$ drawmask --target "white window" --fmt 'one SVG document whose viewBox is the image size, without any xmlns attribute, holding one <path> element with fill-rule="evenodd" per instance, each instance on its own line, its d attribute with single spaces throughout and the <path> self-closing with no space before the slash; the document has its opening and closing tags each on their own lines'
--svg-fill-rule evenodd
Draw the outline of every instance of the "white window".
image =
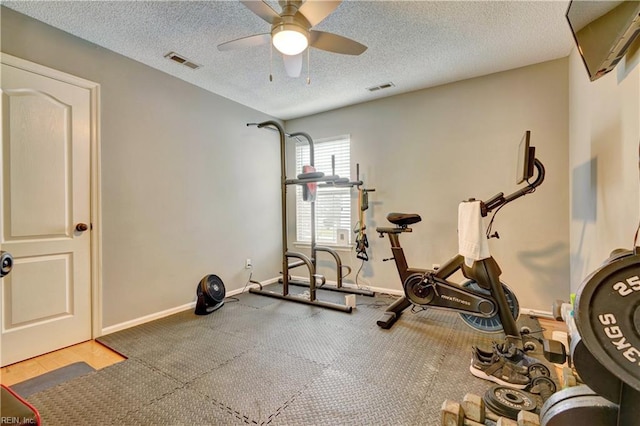
<svg viewBox="0 0 640 426">
<path fill-rule="evenodd" d="M 316 202 L 315 203 L 316 239 L 317 244 L 345 245 L 350 243 L 351 235 L 351 187 L 336 187 L 318 183 Z M 348 135 L 329 139 L 314 141 L 314 166 L 316 170 L 322 172 L 327 176 L 334 173 L 342 178 L 347 178 L 351 181 L 350 170 L 350 138 Z M 297 242 L 311 242 L 311 233 L 310 202 L 304 202 L 302 195 L 302 189 L 301 185 L 296 185 L 296 208 Z M 309 145 L 305 137 L 296 142 L 296 175 L 302 173 L 303 165 L 309 165 Z M 347 241 L 339 240 L 339 234 L 347 234 Z M 335 172 L 332 171 L 332 155 L 335 160 Z"/>
</svg>

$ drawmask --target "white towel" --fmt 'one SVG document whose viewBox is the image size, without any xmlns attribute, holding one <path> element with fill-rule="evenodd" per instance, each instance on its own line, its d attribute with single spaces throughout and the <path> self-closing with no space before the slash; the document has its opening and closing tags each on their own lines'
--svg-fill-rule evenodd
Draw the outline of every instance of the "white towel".
<svg viewBox="0 0 640 426">
<path fill-rule="evenodd" d="M 481 211 L 481 201 L 473 201 L 471 202 L 463 202 L 459 204 L 458 219 L 459 254 L 465 257 L 465 264 L 470 267 L 474 261 L 481 260 L 490 257 L 488 242 L 483 227 Z"/>
</svg>

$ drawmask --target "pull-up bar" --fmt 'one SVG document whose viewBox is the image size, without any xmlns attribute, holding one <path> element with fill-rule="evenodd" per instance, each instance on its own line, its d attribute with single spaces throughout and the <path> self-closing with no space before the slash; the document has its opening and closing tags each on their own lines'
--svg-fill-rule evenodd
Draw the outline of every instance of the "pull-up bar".
<svg viewBox="0 0 640 426">
<path fill-rule="evenodd" d="M 302 136 L 308 140 L 310 145 L 310 159 L 313 166 L 313 143 L 311 137 L 305 133 L 300 132 L 289 135 L 285 133 L 280 123 L 273 121 L 266 121 L 261 123 L 248 123 L 247 126 L 255 126 L 277 131 L 279 133 L 281 166 L 281 190 L 282 242 L 282 294 L 265 290 L 260 285 L 260 289 L 251 288 L 249 291 L 256 294 L 332 309 L 349 313 L 353 310 L 351 306 L 342 305 L 329 302 L 319 301 L 316 297 L 316 273 L 314 261 L 301 253 L 288 251 L 287 224 L 286 193 L 287 185 L 323 181 L 318 179 L 307 179 L 287 180 L 286 175 L 286 167 L 285 136 L 294 137 Z M 299 259 L 296 265 L 306 265 L 309 271 L 309 299 L 298 296 L 289 294 L 289 258 L 295 258 Z"/>
</svg>

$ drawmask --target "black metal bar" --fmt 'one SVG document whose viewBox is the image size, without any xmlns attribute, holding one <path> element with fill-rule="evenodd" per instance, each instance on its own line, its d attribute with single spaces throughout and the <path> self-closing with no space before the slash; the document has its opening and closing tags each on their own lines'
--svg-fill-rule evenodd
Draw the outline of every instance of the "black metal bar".
<svg viewBox="0 0 640 426">
<path fill-rule="evenodd" d="M 318 178 L 293 179 L 289 179 L 285 180 L 285 185 L 302 184 L 320 182 L 331 182 L 336 180 L 340 178 L 337 176 L 331 175 L 333 176 L 325 176 Z"/>
<path fill-rule="evenodd" d="M 293 269 L 298 267 L 306 265 L 305 264 L 305 262 L 301 260 L 299 260 L 288 264 L 288 269 Z"/>
<path fill-rule="evenodd" d="M 507 340 L 511 340 L 518 344 L 518 346 L 522 346 L 521 334 L 517 326 L 516 321 L 512 314 L 501 283 L 500 278 L 501 271 L 493 256 L 485 259 L 479 260 L 474 262 L 474 268 L 478 268 L 471 278 L 475 280 L 481 288 L 485 288 L 490 289 L 491 295 L 495 300 L 497 304 L 499 317 Z"/>
<path fill-rule="evenodd" d="M 312 198 L 310 202 L 310 217 L 311 247 L 311 259 L 310 259 L 313 269 L 312 274 L 310 270 L 310 298 L 315 301 L 316 295 L 315 286 L 316 282 L 315 275 L 317 265 L 316 260 L 315 248 L 316 244 L 316 235 L 315 200 Z M 309 145 L 310 155 L 309 153 L 310 165 L 315 172 L 314 146 L 313 139 L 306 133 L 302 132 L 298 132 L 291 135 L 291 137 L 296 137 L 301 136 L 305 138 Z M 296 179 L 293 181 L 307 181 L 303 183 L 312 183 L 313 179 Z M 284 185 L 288 185 L 302 182 L 291 182 L 291 180 L 286 180 Z"/>
<path fill-rule="evenodd" d="M 391 245 L 391 248 L 393 256 L 399 276 L 401 279 L 401 285 L 403 285 L 405 280 L 407 279 L 410 274 L 408 271 L 408 266 L 404 252 L 400 245 L 399 238 L 399 234 L 395 233 L 390 233 L 388 234 Z"/>
<path fill-rule="evenodd" d="M 261 290 L 250 288 L 249 292 L 254 294 L 258 294 L 274 298 L 291 301 L 304 304 L 321 307 L 343 312 L 350 313 L 352 312 L 352 307 L 350 306 L 336 304 L 328 302 L 307 299 L 291 295 L 285 295 L 278 293 L 266 290 Z"/>
<path fill-rule="evenodd" d="M 411 302 L 407 298 L 403 296 L 390 305 L 385 311 L 382 316 L 377 322 L 378 326 L 384 329 L 389 329 L 397 320 L 401 315 L 404 310 L 411 306 Z"/>
<path fill-rule="evenodd" d="M 445 263 L 445 264 L 440 266 L 437 271 L 435 275 L 438 278 L 447 280 L 446 279 L 452 275 L 461 268 L 464 262 L 464 257 L 460 255 L 456 255 Z"/>
<path fill-rule="evenodd" d="M 310 157 L 310 164 L 313 168 L 315 166 L 314 161 L 314 145 L 311 136 L 304 132 L 298 132 L 287 135 L 290 137 L 295 137 L 301 136 L 308 140 L 310 152 L 309 158 Z"/>
<path fill-rule="evenodd" d="M 356 289 L 343 286 L 339 287 L 327 284 L 318 287 L 322 290 L 332 291 L 351 294 L 374 297 L 376 293 L 369 290 L 360 289 Z M 288 282 L 292 285 L 303 287 L 309 287 L 309 283 L 300 280 L 292 279 Z"/>
<path fill-rule="evenodd" d="M 295 252 L 286 252 L 285 256 L 287 259 L 291 257 L 297 258 L 305 263 L 309 271 L 310 288 L 309 292 L 310 294 L 310 300 L 316 300 L 316 291 L 315 270 L 315 266 L 312 261 L 305 255 L 301 253 Z M 287 283 L 290 281 L 287 275 Z M 283 286 L 284 284 L 284 273 L 283 275 Z M 288 259 L 287 262 L 288 265 Z"/>
<path fill-rule="evenodd" d="M 284 135 L 287 137 L 296 137 L 301 134 L 291 134 L 284 132 Z M 247 123 L 247 126 L 257 126 L 261 123 Z M 264 128 L 267 130 L 274 131 L 279 131 L 275 128 L 267 127 Z"/>
<path fill-rule="evenodd" d="M 261 123 L 248 123 L 247 126 L 255 125 L 259 128 L 273 128 L 278 131 L 279 135 L 280 149 L 281 173 L 281 215 L 282 237 L 282 260 L 283 282 L 283 295 L 288 295 L 288 262 L 286 254 L 288 250 L 287 233 L 286 189 L 285 181 L 286 179 L 286 163 L 285 140 L 285 133 L 280 123 L 273 121 L 266 121 Z"/>
<path fill-rule="evenodd" d="M 363 181 L 353 181 L 341 183 L 342 182 L 328 181 L 330 182 L 326 182 L 320 183 L 317 185 L 320 187 L 332 187 L 343 188 L 350 187 L 348 188 L 357 187 L 363 185 Z"/>
<path fill-rule="evenodd" d="M 340 258 L 337 252 L 329 247 L 319 246 L 315 246 L 313 255 L 317 262 L 317 257 L 316 252 L 320 251 L 329 253 L 334 259 L 336 264 L 336 280 L 337 284 L 336 287 L 342 287 L 342 282 L 343 278 L 342 271 L 342 263 Z"/>
<path fill-rule="evenodd" d="M 485 203 L 483 201 L 483 216 L 485 216 L 492 211 L 514 200 L 530 193 L 544 181 L 545 175 L 545 169 L 543 164 L 536 158 L 534 161 L 534 165 L 537 171 L 536 179 L 531 183 L 517 191 L 507 196 L 500 196 L 500 194 L 493 197 Z"/>
</svg>

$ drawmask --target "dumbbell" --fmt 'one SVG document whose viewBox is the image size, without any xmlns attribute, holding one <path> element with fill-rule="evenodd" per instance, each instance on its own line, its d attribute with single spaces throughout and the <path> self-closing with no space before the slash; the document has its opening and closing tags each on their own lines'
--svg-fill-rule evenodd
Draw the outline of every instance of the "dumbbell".
<svg viewBox="0 0 640 426">
<path fill-rule="evenodd" d="M 472 394 L 465 394 L 462 404 L 449 400 L 444 400 L 441 410 L 441 424 L 444 426 L 481 426 L 485 424 L 485 419 L 494 420 L 497 426 L 540 426 L 539 418 L 535 413 L 524 411 L 520 411 L 518 415 L 517 421 L 503 417 L 499 417 L 490 411 L 485 409 L 485 405 L 482 397 Z"/>
<path fill-rule="evenodd" d="M 545 376 L 539 376 L 532 379 L 527 392 L 541 396 L 543 402 L 545 401 L 555 393 L 557 389 L 555 382 L 549 377 Z"/>
</svg>

